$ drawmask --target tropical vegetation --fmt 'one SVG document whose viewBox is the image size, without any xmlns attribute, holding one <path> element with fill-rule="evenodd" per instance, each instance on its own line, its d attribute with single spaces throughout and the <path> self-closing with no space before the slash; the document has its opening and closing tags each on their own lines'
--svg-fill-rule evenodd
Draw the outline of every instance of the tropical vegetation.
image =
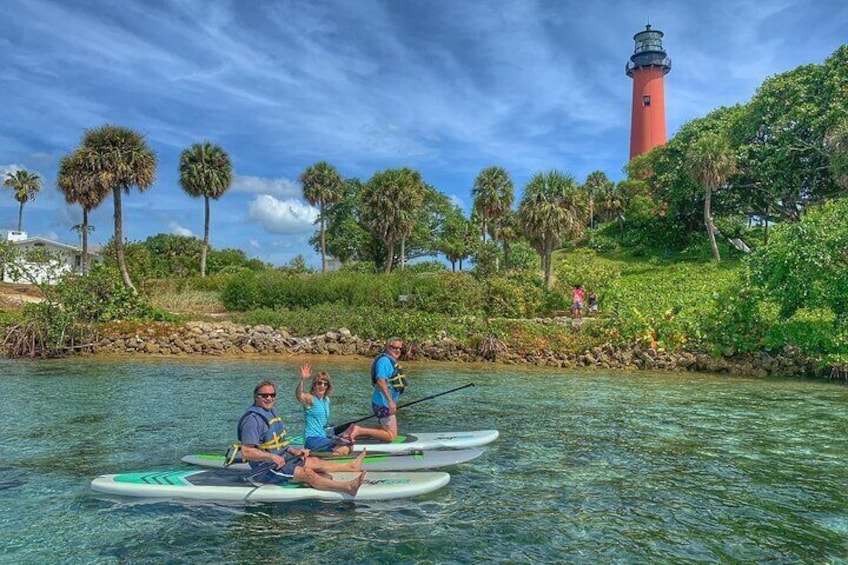
<svg viewBox="0 0 848 565">
<path fill-rule="evenodd" d="M 193 197 L 203 197 L 205 214 L 204 221 L 204 235 L 200 261 L 200 277 L 206 277 L 206 265 L 209 242 L 210 216 L 210 199 L 218 200 L 230 187 L 232 182 L 232 166 L 229 155 L 219 146 L 205 141 L 193 145 L 182 152 L 179 166 L 180 184 L 185 192 Z"/>
<path fill-rule="evenodd" d="M 848 237 L 843 220 L 848 210 L 848 48 L 843 45 L 821 65 L 808 65 L 767 79 L 748 103 L 714 110 L 683 125 L 668 143 L 629 161 L 624 179 L 615 183 L 602 171 L 594 171 L 582 182 L 564 170 L 537 171 L 523 187 L 516 207 L 511 174 L 497 163 L 480 171 L 469 190 L 473 204 L 469 215 L 412 168 L 388 168 L 366 179 L 345 178 L 325 160 L 309 166 L 300 177 L 305 199 L 318 208 L 316 233 L 310 241 L 322 258 L 321 273 L 311 272 L 302 256 L 281 267 L 269 266 L 238 251 L 208 247 L 208 199 L 223 196 L 232 176 L 224 150 L 210 144 L 194 145 L 181 158 L 181 184 L 189 193 L 207 197 L 205 239 L 159 234 L 141 242 L 124 242 L 120 226 L 120 193 L 151 188 L 157 159 L 140 134 L 110 125 L 86 132 L 79 147 L 62 160 L 57 183 L 68 201 L 83 206 L 83 232 L 88 231 L 87 214 L 111 192 L 116 198 L 115 232 L 105 252 L 105 264 L 92 270 L 93 294 L 117 291 L 104 280 L 117 280 L 134 297 L 130 276 L 141 282 L 138 300 L 153 307 L 111 308 L 99 313 L 84 303 L 80 275 L 71 274 L 53 291 L 58 309 L 86 320 L 118 316 L 167 317 L 180 293 L 193 293 L 211 309 L 242 322 L 285 326 L 295 333 L 318 333 L 344 326 L 366 338 L 400 333 L 411 340 L 454 339 L 468 341 L 495 340 L 525 352 L 547 347 L 578 352 L 607 343 L 640 343 L 649 348 L 693 348 L 725 355 L 789 349 L 829 365 L 848 367 L 848 289 L 844 275 Z M 600 295 L 601 313 L 573 331 L 570 325 L 546 324 L 536 321 L 567 310 L 575 283 Z M 14 252 L 4 251 L 5 266 L 14 269 Z M 328 256 L 339 262 L 339 271 L 329 270 Z"/>
<path fill-rule="evenodd" d="M 22 231 L 23 221 L 23 207 L 28 201 L 33 200 L 42 187 L 42 181 L 39 175 L 30 172 L 24 169 L 19 169 L 8 173 L 4 181 L 4 187 L 11 189 L 14 193 L 14 198 L 19 204 L 19 209 L 17 231 Z"/>
</svg>

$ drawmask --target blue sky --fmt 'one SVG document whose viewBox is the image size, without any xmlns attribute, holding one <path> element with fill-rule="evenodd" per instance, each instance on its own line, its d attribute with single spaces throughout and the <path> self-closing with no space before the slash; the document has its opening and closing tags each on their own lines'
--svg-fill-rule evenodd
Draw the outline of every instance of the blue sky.
<svg viewBox="0 0 848 565">
<path fill-rule="evenodd" d="M 366 179 L 385 168 L 407 166 L 420 170 L 426 182 L 451 196 L 468 213 L 474 179 L 482 168 L 498 164 L 511 172 L 518 196 L 533 173 L 558 168 L 581 181 L 596 169 L 619 181 L 629 150 L 631 82 L 623 68 L 633 50 L 633 36 L 648 22 L 661 31 L 674 67 L 665 80 L 668 136 L 686 122 L 720 106 L 746 102 L 765 78 L 809 63 L 820 63 L 848 38 L 848 3 L 843 0 L 661 1 L 395 0 L 281 1 L 87 1 L 3 0 L 0 5 L 0 174 L 23 167 L 44 177 L 44 190 L 24 208 L 24 230 L 30 234 L 75 244 L 81 209 L 67 206 L 55 187 L 58 160 L 77 146 L 85 129 L 108 123 L 131 127 L 143 133 L 160 159 L 156 184 L 148 192 L 124 197 L 124 231 L 134 241 L 162 232 L 203 236 L 203 203 L 184 194 L 178 183 L 178 154 L 192 143 L 208 140 L 221 145 L 234 160 L 233 188 L 212 206 L 211 245 L 243 249 L 249 255 L 281 266 L 300 253 L 315 267 L 321 261 L 308 244 L 316 212 L 302 199 L 297 177 L 317 160 L 328 160 L 345 176 Z M 104 243 L 112 236 L 112 198 L 93 213 L 93 242 Z M 0 196 L 0 228 L 16 228 L 18 204 L 6 189 Z"/>
</svg>

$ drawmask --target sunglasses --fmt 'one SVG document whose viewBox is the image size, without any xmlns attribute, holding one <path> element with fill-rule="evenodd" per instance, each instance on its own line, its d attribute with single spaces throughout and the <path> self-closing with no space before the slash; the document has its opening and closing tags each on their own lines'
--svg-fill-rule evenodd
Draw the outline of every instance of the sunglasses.
<svg viewBox="0 0 848 565">
<path fill-rule="evenodd" d="M 396 351 L 401 351 L 403 347 L 404 346 L 397 346 L 391 345 L 390 344 L 389 349 Z"/>
<path fill-rule="evenodd" d="M 326 381 L 317 381 L 315 384 L 315 386 L 329 386 L 329 383 Z"/>
<path fill-rule="evenodd" d="M 255 395 L 264 398 L 275 398 L 276 396 L 276 392 L 272 393 L 258 393 Z"/>
</svg>

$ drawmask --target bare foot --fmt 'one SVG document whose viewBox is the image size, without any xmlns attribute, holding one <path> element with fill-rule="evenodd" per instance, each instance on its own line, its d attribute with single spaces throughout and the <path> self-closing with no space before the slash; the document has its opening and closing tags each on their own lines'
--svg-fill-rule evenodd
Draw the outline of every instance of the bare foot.
<svg viewBox="0 0 848 565">
<path fill-rule="evenodd" d="M 353 470 L 356 471 L 361 471 L 363 459 L 367 456 L 367 450 L 363 450 L 352 462 Z"/>
<path fill-rule="evenodd" d="M 346 491 L 351 495 L 355 496 L 365 480 L 366 472 L 361 472 L 358 477 L 348 482 Z"/>
</svg>

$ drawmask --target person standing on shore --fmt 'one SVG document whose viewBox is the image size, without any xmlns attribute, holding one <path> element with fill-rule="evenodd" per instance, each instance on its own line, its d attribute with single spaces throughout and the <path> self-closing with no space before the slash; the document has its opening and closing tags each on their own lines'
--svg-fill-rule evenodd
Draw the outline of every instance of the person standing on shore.
<svg viewBox="0 0 848 565">
<path fill-rule="evenodd" d="M 582 311 L 585 294 L 580 285 L 575 285 L 572 294 L 573 298 L 572 307 L 572 315 L 576 318 L 582 317 Z"/>
<path fill-rule="evenodd" d="M 398 435 L 398 427 L 396 414 L 398 400 L 406 385 L 406 379 L 398 363 L 404 343 L 399 337 L 392 337 L 387 340 L 385 349 L 375 359 L 371 367 L 371 380 L 373 388 L 372 399 L 372 410 L 378 421 L 380 428 L 365 428 L 352 424 L 340 437 L 354 441 L 357 437 L 368 436 L 389 443 L 395 440 Z"/>
</svg>

